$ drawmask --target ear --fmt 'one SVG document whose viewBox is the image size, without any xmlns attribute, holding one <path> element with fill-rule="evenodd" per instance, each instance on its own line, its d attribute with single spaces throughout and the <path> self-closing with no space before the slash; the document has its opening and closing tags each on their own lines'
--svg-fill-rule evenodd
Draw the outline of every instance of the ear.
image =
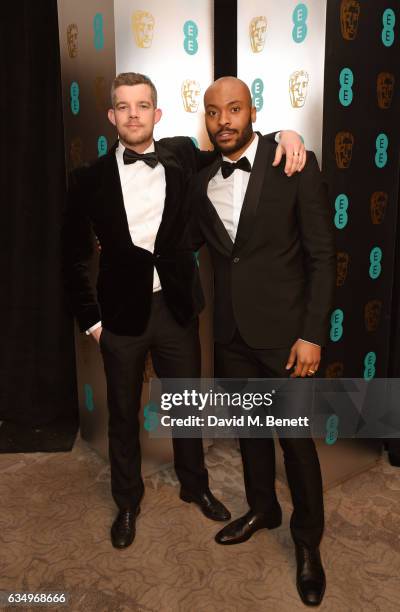
<svg viewBox="0 0 400 612">
<path fill-rule="evenodd" d="M 162 110 L 157 108 L 154 113 L 154 124 L 158 123 L 160 120 L 162 116 Z"/>
<path fill-rule="evenodd" d="M 251 117 L 252 123 L 255 123 L 256 121 L 256 117 L 257 111 L 255 106 L 254 106 L 252 107 L 251 108 Z"/>
<path fill-rule="evenodd" d="M 116 126 L 116 123 L 114 109 L 109 109 L 108 112 L 108 118 L 111 123 L 115 126 Z"/>
</svg>

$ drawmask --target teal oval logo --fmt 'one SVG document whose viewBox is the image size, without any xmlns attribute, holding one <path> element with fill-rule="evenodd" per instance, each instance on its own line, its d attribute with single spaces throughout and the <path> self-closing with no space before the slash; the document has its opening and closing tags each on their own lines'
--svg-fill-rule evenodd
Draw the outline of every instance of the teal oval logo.
<svg viewBox="0 0 400 612">
<path fill-rule="evenodd" d="M 382 19 L 383 27 L 381 35 L 382 42 L 384 46 L 388 47 L 392 46 L 395 37 L 394 32 L 394 28 L 396 19 L 394 11 L 390 8 L 388 8 L 383 12 Z"/>
<path fill-rule="evenodd" d="M 149 402 L 144 408 L 144 428 L 149 432 L 153 431 L 157 429 L 159 423 L 158 406 L 153 402 Z"/>
<path fill-rule="evenodd" d="M 93 390 L 90 384 L 84 384 L 84 389 L 85 405 L 86 409 L 90 412 L 93 412 L 95 408 L 94 401 Z"/>
<path fill-rule="evenodd" d="M 71 84 L 70 89 L 70 106 L 72 114 L 76 115 L 78 114 L 80 110 L 80 106 L 79 93 L 80 91 L 78 83 L 74 80 Z"/>
<path fill-rule="evenodd" d="M 367 353 L 364 359 L 364 379 L 368 381 L 374 378 L 376 371 L 375 364 L 376 366 L 376 361 L 377 357 L 375 352 L 372 351 Z"/>
<path fill-rule="evenodd" d="M 382 262 L 382 251 L 380 247 L 375 247 L 371 249 L 369 258 L 370 262 L 369 273 L 371 279 L 375 280 L 380 276 L 382 269 L 381 260 Z"/>
<path fill-rule="evenodd" d="M 337 229 L 342 229 L 347 226 L 348 220 L 348 216 L 347 209 L 348 211 L 349 202 L 348 198 L 346 194 L 340 194 L 336 197 L 335 204 L 335 210 L 334 223 Z"/>
<path fill-rule="evenodd" d="M 332 342 L 336 342 L 340 340 L 343 335 L 343 326 L 344 314 L 341 309 L 337 309 L 332 312 L 330 321 L 331 323 L 330 338 Z"/>
<path fill-rule="evenodd" d="M 264 102 L 263 98 L 264 84 L 262 79 L 256 78 L 252 83 L 251 87 L 252 99 L 252 103 L 258 112 L 263 108 L 263 102 Z"/>
<path fill-rule="evenodd" d="M 339 80 L 341 86 L 339 92 L 339 100 L 342 105 L 346 107 L 352 103 L 353 97 L 353 92 L 352 88 L 354 81 L 354 77 L 353 73 L 351 69 L 346 67 L 342 69 L 340 73 Z"/>
<path fill-rule="evenodd" d="M 326 422 L 326 431 L 327 433 L 325 439 L 325 443 L 329 445 L 333 445 L 337 440 L 339 431 L 338 432 L 339 419 L 337 415 L 334 414 L 329 416 Z"/>
<path fill-rule="evenodd" d="M 198 43 L 197 39 L 198 35 L 198 28 L 196 22 L 189 20 L 184 23 L 183 29 L 184 37 L 183 45 L 185 50 L 187 54 L 192 55 L 196 54 L 198 50 Z"/>
<path fill-rule="evenodd" d="M 197 148 L 199 149 L 200 147 L 199 148 L 199 143 L 196 137 L 192 136 L 193 137 L 190 137 L 192 141 L 196 147 Z"/>
<path fill-rule="evenodd" d="M 100 157 L 106 154 L 108 149 L 108 144 L 107 140 L 105 136 L 101 135 L 98 139 L 97 143 L 98 157 Z"/>
<path fill-rule="evenodd" d="M 307 35 L 308 30 L 306 21 L 308 16 L 308 9 L 305 4 L 301 3 L 296 6 L 292 14 L 292 20 L 294 25 L 292 31 L 292 38 L 295 43 L 302 43 L 305 39 Z"/>
<path fill-rule="evenodd" d="M 93 39 L 95 50 L 102 50 L 104 47 L 103 17 L 103 13 L 97 13 L 94 17 L 93 21 L 94 39 Z"/>
<path fill-rule="evenodd" d="M 382 168 L 386 165 L 388 157 L 387 150 L 389 143 L 388 136 L 384 133 L 380 133 L 376 139 L 376 144 L 375 163 L 378 168 Z"/>
</svg>

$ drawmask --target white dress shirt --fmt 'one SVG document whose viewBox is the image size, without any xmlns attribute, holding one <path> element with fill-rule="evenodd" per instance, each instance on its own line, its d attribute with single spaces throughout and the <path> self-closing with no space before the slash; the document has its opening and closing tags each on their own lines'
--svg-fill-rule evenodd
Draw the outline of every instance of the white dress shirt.
<svg viewBox="0 0 400 612">
<path fill-rule="evenodd" d="M 165 169 L 160 162 L 153 169 L 141 160 L 134 163 L 125 165 L 123 159 L 124 147 L 120 142 L 115 152 L 121 185 L 124 203 L 131 239 L 134 244 L 153 253 L 157 233 L 160 225 L 165 203 L 166 188 Z M 161 291 L 161 283 L 157 272 L 154 267 L 153 286 L 153 292 Z M 88 335 L 101 325 L 101 320 L 86 331 Z M 143 153 L 155 152 L 154 142 Z"/>
<path fill-rule="evenodd" d="M 233 242 L 235 241 L 241 211 L 251 173 L 237 168 L 230 176 L 224 179 L 222 175 L 221 168 L 218 171 L 208 184 L 207 195 L 215 208 Z M 255 133 L 254 139 L 239 158 L 246 157 L 253 168 L 259 140 L 259 136 Z M 222 155 L 222 160 L 232 163 L 234 161 Z M 308 341 L 303 341 L 319 346 Z"/>
</svg>

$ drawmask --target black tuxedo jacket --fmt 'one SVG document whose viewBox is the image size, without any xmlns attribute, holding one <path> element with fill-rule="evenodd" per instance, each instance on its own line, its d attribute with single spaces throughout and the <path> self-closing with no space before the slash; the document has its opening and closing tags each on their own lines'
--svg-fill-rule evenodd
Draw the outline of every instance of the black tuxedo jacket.
<svg viewBox="0 0 400 612">
<path fill-rule="evenodd" d="M 185 325 L 202 309 L 204 302 L 194 253 L 185 244 L 183 239 L 187 218 L 187 211 L 184 206 L 187 183 L 192 174 L 215 157 L 213 153 L 199 152 L 189 138 L 179 137 L 156 142 L 155 147 L 160 162 L 165 167 L 166 187 L 166 197 L 161 223 L 156 237 L 154 254 L 132 243 L 125 210 L 114 145 L 109 152 L 91 165 L 74 170 L 70 176 L 66 211 L 63 228 L 63 273 L 69 303 L 82 331 L 87 329 L 100 320 L 107 329 L 119 335 L 140 335 L 145 329 L 149 318 L 153 287 L 153 272 L 155 267 L 159 275 L 165 300 L 172 314 L 180 324 Z M 101 247 L 96 292 L 90 279 L 90 261 L 93 255 L 94 243 L 92 229 L 99 240 Z"/>
<path fill-rule="evenodd" d="M 336 275 L 336 257 L 331 216 L 326 192 L 314 153 L 309 150 L 305 170 L 288 178 L 284 172 L 284 161 L 277 167 L 272 166 L 274 148 L 269 139 L 260 135 L 257 151 L 241 213 L 236 238 L 234 244 L 207 195 L 208 183 L 219 167 L 220 158 L 192 179 L 188 196 L 193 206 L 192 238 L 193 249 L 207 241 L 214 268 L 214 337 L 217 342 L 226 343 L 231 340 L 236 328 L 249 346 L 259 349 L 268 348 L 289 347 L 299 338 L 323 345 L 326 341 Z"/>
</svg>

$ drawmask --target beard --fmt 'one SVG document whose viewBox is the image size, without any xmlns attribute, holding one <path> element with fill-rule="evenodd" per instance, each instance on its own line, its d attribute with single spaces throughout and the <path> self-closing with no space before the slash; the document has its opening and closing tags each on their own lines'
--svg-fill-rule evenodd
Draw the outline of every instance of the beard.
<svg viewBox="0 0 400 612">
<path fill-rule="evenodd" d="M 127 129 L 122 129 L 119 133 L 119 138 L 122 143 L 126 146 L 134 148 L 143 144 L 147 142 L 152 139 L 153 135 L 153 129 L 139 129 L 137 133 L 132 133 Z"/>
<path fill-rule="evenodd" d="M 249 142 L 253 134 L 252 121 L 249 117 L 249 122 L 240 132 L 237 130 L 224 128 L 213 134 L 207 129 L 208 135 L 210 140 L 214 146 L 215 150 L 225 155 L 229 155 L 234 153 L 242 148 Z M 225 131 L 226 131 L 238 134 L 238 138 L 234 144 L 224 146 L 219 144 L 216 139 L 219 133 Z"/>
</svg>

